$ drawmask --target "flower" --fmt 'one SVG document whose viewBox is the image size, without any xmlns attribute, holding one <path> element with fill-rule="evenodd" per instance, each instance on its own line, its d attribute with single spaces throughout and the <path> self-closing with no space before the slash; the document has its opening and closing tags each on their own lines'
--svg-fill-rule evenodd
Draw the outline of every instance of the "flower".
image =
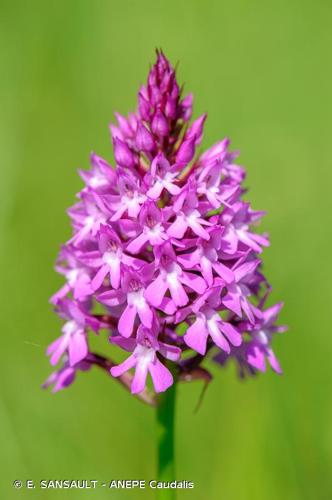
<svg viewBox="0 0 332 500">
<path fill-rule="evenodd" d="M 155 200 L 159 198 L 164 188 L 169 193 L 175 195 L 180 193 L 180 187 L 174 184 L 174 180 L 176 179 L 177 173 L 171 171 L 170 164 L 162 153 L 159 153 L 154 159 L 151 164 L 150 175 L 145 176 L 147 180 L 150 178 L 153 185 L 150 188 L 147 192 L 147 196 L 151 199 Z"/>
<path fill-rule="evenodd" d="M 224 364 L 232 358 L 236 359 L 242 378 L 247 373 L 254 374 L 258 371 L 265 372 L 267 367 L 266 360 L 270 364 L 271 368 L 277 373 L 281 375 L 282 371 L 279 362 L 271 347 L 272 338 L 275 333 L 281 333 L 287 330 L 285 325 L 279 326 L 275 325 L 278 315 L 283 305 L 281 302 L 264 310 L 255 308 L 255 314 L 257 319 L 255 325 L 247 322 L 238 323 L 238 330 L 249 333 L 250 339 L 243 343 L 240 348 L 234 350 L 230 357 L 226 357 L 220 352 L 214 359 L 217 363 Z"/>
<path fill-rule="evenodd" d="M 57 311 L 66 321 L 62 329 L 63 334 L 48 347 L 47 353 L 50 357 L 50 361 L 52 365 L 56 365 L 63 354 L 68 352 L 69 365 L 73 366 L 83 360 L 86 356 L 88 352 L 87 333 L 87 328 L 90 327 L 97 331 L 99 326 L 99 324 L 97 320 L 89 315 L 88 312 L 83 309 L 83 306 L 67 299 L 57 302 Z"/>
<path fill-rule="evenodd" d="M 111 368 L 111 373 L 114 377 L 118 377 L 131 368 L 135 368 L 135 375 L 132 382 L 131 391 L 133 394 L 140 393 L 145 387 L 147 374 L 150 373 L 156 392 L 164 392 L 173 382 L 173 376 L 169 370 L 156 356 L 158 351 L 163 357 L 172 361 L 179 361 L 181 354 L 181 348 L 158 341 L 158 336 L 155 330 L 151 330 L 142 325 L 138 327 L 136 338 L 126 339 L 122 337 L 111 337 L 111 342 L 132 353 L 124 362 L 115 367 Z"/>
<path fill-rule="evenodd" d="M 110 124 L 115 162 L 113 167 L 94 152 L 91 156 L 91 170 L 78 171 L 85 184 L 78 196 L 78 201 L 69 211 L 74 234 L 61 249 L 56 268 L 67 281 L 52 298 L 56 313 L 64 320 L 62 335 L 49 346 L 47 351 L 52 365 L 63 363 L 57 371 L 46 381 L 45 386 L 53 385 L 53 392 L 66 387 L 74 380 L 76 372 L 94 364 L 101 367 L 147 401 L 146 377 L 150 373 L 155 392 L 166 391 L 176 377 L 189 379 L 192 373 L 208 373 L 201 367 L 211 350 L 213 359 L 221 365 L 234 359 L 243 374 L 266 370 L 268 362 L 278 374 L 282 371 L 270 344 L 275 334 L 285 328 L 276 326 L 281 304 L 264 307 L 271 288 L 262 272 L 262 251 L 269 243 L 267 236 L 253 229 L 265 212 L 252 210 L 250 203 L 243 200 L 246 170 L 235 162 L 239 153 L 229 151 L 229 138 L 221 140 L 200 155 L 198 150 L 207 116 L 203 114 L 191 123 L 193 100 L 192 94 L 183 96 L 173 68 L 162 52 L 157 51 L 157 61 L 150 70 L 146 84 L 139 89 L 137 111 L 125 117 L 116 113 L 116 124 Z M 108 332 L 109 341 L 120 349 L 130 352 L 130 356 L 120 364 L 90 351 L 89 344 L 90 329 L 96 333 Z"/>
</svg>

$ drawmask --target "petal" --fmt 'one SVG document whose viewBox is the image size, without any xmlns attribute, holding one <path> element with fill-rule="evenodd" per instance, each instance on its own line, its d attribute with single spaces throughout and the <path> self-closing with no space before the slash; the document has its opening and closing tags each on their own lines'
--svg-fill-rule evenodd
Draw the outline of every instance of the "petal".
<svg viewBox="0 0 332 500">
<path fill-rule="evenodd" d="M 164 181 L 164 186 L 169 193 L 173 195 L 176 195 L 180 193 L 181 189 L 180 187 L 176 185 L 171 182 L 167 181 Z"/>
<path fill-rule="evenodd" d="M 179 215 L 167 230 L 167 234 L 172 237 L 178 238 L 182 238 L 188 226 L 187 222 L 185 221 L 181 215 Z"/>
<path fill-rule="evenodd" d="M 135 366 L 137 360 L 135 356 L 131 355 L 124 361 L 120 364 L 111 368 L 110 371 L 113 377 L 117 377 L 121 375 L 127 371 Z"/>
<path fill-rule="evenodd" d="M 55 384 L 52 390 L 53 394 L 67 387 L 72 384 L 75 378 L 76 374 L 76 370 L 72 368 L 68 367 L 61 372 L 56 380 Z"/>
<path fill-rule="evenodd" d="M 269 326 L 276 321 L 277 318 L 280 311 L 283 306 L 283 302 L 280 302 L 276 304 L 263 311 L 263 316 L 265 325 Z"/>
<path fill-rule="evenodd" d="M 129 243 L 126 249 L 129 252 L 135 254 L 139 253 L 139 252 L 144 245 L 148 240 L 148 236 L 146 234 L 142 233 L 140 235 Z"/>
<path fill-rule="evenodd" d="M 229 323 L 225 322 L 221 322 L 220 326 L 220 329 L 231 343 L 232 345 L 237 346 L 241 345 L 242 341 L 242 338 L 239 332 Z"/>
<path fill-rule="evenodd" d="M 133 352 L 136 347 L 137 343 L 135 338 L 125 338 L 121 336 L 113 336 L 109 339 L 112 344 L 116 344 L 117 345 L 123 349 L 129 352 Z"/>
<path fill-rule="evenodd" d="M 79 330 L 74 332 L 71 336 L 69 344 L 69 361 L 71 366 L 72 366 L 79 362 L 87 356 L 88 352 L 88 348 L 86 336 L 85 332 Z"/>
<path fill-rule="evenodd" d="M 246 358 L 248 363 L 249 364 L 258 370 L 264 372 L 266 371 L 266 365 L 263 351 L 260 347 L 254 344 L 250 344 L 248 347 L 246 354 Z"/>
<path fill-rule="evenodd" d="M 241 306 L 243 310 L 247 316 L 250 322 L 250 323 L 255 324 L 255 318 L 251 309 L 251 304 L 243 297 L 241 297 Z"/>
<path fill-rule="evenodd" d="M 151 328 L 152 325 L 153 315 L 152 311 L 145 300 L 144 301 L 144 302 L 138 305 L 137 308 L 137 312 L 141 321 L 147 328 Z"/>
<path fill-rule="evenodd" d="M 240 298 L 239 293 L 228 290 L 228 292 L 226 296 L 222 299 L 222 303 L 231 311 L 233 312 L 240 317 L 242 316 L 242 312 Z"/>
<path fill-rule="evenodd" d="M 236 252 L 238 244 L 238 236 L 232 225 L 228 225 L 230 226 L 227 226 L 223 234 L 220 249 L 224 252 L 228 254 L 232 255 Z"/>
<path fill-rule="evenodd" d="M 210 239 L 210 235 L 209 234 L 201 225 L 197 220 L 188 220 L 188 224 L 189 226 L 193 231 L 196 234 L 205 240 L 209 240 Z"/>
<path fill-rule="evenodd" d="M 182 352 L 180 348 L 172 345 L 166 344 L 162 342 L 159 342 L 159 352 L 166 358 L 172 361 L 177 361 L 180 359 L 181 355 Z"/>
<path fill-rule="evenodd" d="M 166 292 L 168 288 L 168 284 L 166 280 L 159 274 L 159 275 L 146 289 L 144 293 L 145 297 L 151 305 L 157 307 L 161 304 Z"/>
<path fill-rule="evenodd" d="M 86 275 L 85 274 L 83 275 L 77 279 L 74 288 L 74 298 L 78 300 L 80 300 L 93 293 L 93 291 L 91 285 L 90 278 Z"/>
<path fill-rule="evenodd" d="M 214 321 L 208 321 L 208 330 L 211 337 L 216 345 L 221 349 L 227 353 L 230 353 L 230 347 L 228 342 L 223 335 L 220 330 L 220 322 Z"/>
<path fill-rule="evenodd" d="M 232 271 L 226 266 L 224 265 L 220 262 L 217 262 L 213 264 L 213 267 L 214 269 L 217 273 L 227 284 L 233 282 L 234 280 L 234 275 Z"/>
<path fill-rule="evenodd" d="M 142 392 L 145 388 L 146 383 L 146 379 L 150 362 L 149 360 L 144 357 L 138 359 L 136 366 L 135 374 L 131 385 L 131 392 L 132 394 L 136 394 Z"/>
<path fill-rule="evenodd" d="M 203 276 L 209 286 L 212 286 L 213 282 L 213 270 L 211 261 L 207 259 L 207 258 L 203 256 L 200 263 Z"/>
<path fill-rule="evenodd" d="M 157 307 L 166 314 L 169 315 L 170 315 L 174 314 L 177 308 L 173 301 L 173 300 L 168 297 L 164 297 L 160 304 Z"/>
<path fill-rule="evenodd" d="M 97 295 L 96 300 L 97 298 L 97 301 L 110 307 L 114 307 L 118 306 L 124 302 L 126 297 L 124 293 L 120 290 L 111 290 Z"/>
<path fill-rule="evenodd" d="M 161 193 L 163 189 L 163 185 L 162 184 L 158 179 L 153 186 L 147 191 L 147 196 L 152 199 L 155 200 L 159 198 Z"/>
<path fill-rule="evenodd" d="M 247 245 L 247 246 L 255 251 L 255 252 L 260 253 L 262 252 L 262 248 L 255 242 L 253 238 L 251 238 L 251 233 L 243 230 L 237 230 L 238 239 L 243 243 Z"/>
<path fill-rule="evenodd" d="M 114 214 L 111 218 L 111 221 L 115 221 L 119 220 L 126 211 L 127 210 L 127 206 L 125 204 L 121 204 L 117 211 Z"/>
<path fill-rule="evenodd" d="M 111 269 L 110 276 L 110 281 L 113 288 L 118 289 L 120 284 L 120 260 L 117 258 L 110 263 L 110 271 Z"/>
<path fill-rule="evenodd" d="M 56 340 L 48 347 L 47 352 L 48 355 L 51 355 L 50 362 L 52 366 L 56 365 L 67 348 L 69 343 L 69 336 L 65 334 Z"/>
<path fill-rule="evenodd" d="M 188 269 L 192 268 L 198 264 L 199 264 L 201 259 L 198 251 L 193 251 L 192 253 L 184 254 L 178 256 L 177 259 L 178 263 L 185 268 Z"/>
<path fill-rule="evenodd" d="M 67 283 L 62 287 L 54 294 L 52 296 L 50 299 L 50 301 L 52 304 L 56 305 L 60 298 L 61 299 L 70 291 L 70 287 L 68 283 Z"/>
<path fill-rule="evenodd" d="M 183 273 L 180 277 L 181 282 L 189 287 L 195 291 L 196 293 L 201 294 L 206 290 L 206 284 L 204 279 L 192 273 L 187 272 L 183 272 Z"/>
<path fill-rule="evenodd" d="M 149 364 L 149 371 L 151 375 L 154 387 L 157 393 L 162 392 L 168 389 L 173 383 L 173 377 L 171 373 L 162 363 L 156 356 L 154 361 Z"/>
<path fill-rule="evenodd" d="M 251 274 L 256 268 L 259 264 L 261 260 L 255 260 L 253 261 L 247 262 L 241 265 L 235 269 L 233 270 L 235 277 L 236 282 L 238 282 L 249 274 Z"/>
<path fill-rule="evenodd" d="M 172 282 L 168 282 L 169 287 L 172 299 L 177 306 L 184 306 L 188 303 L 189 299 L 180 281 L 176 282 L 170 281 Z"/>
<path fill-rule="evenodd" d="M 133 305 L 127 305 L 127 306 L 121 316 L 118 323 L 118 329 L 119 333 L 125 337 L 130 337 L 133 331 L 134 323 L 136 317 L 137 311 L 135 306 Z"/>
<path fill-rule="evenodd" d="M 91 285 L 93 291 L 95 291 L 99 289 L 103 283 L 104 279 L 108 273 L 109 272 L 109 268 L 106 264 L 102 267 L 101 267 L 93 279 Z"/>
<path fill-rule="evenodd" d="M 184 339 L 187 345 L 202 355 L 205 355 L 206 349 L 207 340 L 209 333 L 206 327 L 205 322 L 203 318 L 197 318 L 195 322 L 188 329 L 185 335 L 184 334 Z"/>
<path fill-rule="evenodd" d="M 272 368 L 276 373 L 281 374 L 282 374 L 282 370 L 278 360 L 273 351 L 271 351 L 273 350 L 269 348 L 265 351 L 267 351 L 267 358 Z"/>
</svg>

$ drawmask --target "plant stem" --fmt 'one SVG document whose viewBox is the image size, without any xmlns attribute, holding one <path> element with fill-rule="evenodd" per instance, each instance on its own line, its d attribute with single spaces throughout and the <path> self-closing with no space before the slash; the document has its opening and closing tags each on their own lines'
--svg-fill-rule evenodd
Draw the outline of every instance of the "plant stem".
<svg viewBox="0 0 332 500">
<path fill-rule="evenodd" d="M 176 385 L 176 380 L 174 380 L 174 384 L 165 392 L 158 395 L 157 406 L 157 431 L 158 453 L 158 481 L 167 482 L 175 481 L 174 444 L 174 423 L 175 409 Z M 160 500 L 175 500 L 176 496 L 176 490 L 169 488 L 157 488 L 157 498 Z"/>
</svg>

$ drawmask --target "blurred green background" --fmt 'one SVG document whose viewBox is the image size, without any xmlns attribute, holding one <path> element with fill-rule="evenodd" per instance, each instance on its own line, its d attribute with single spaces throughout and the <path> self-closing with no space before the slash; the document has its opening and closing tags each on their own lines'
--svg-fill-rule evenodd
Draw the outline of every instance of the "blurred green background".
<svg viewBox="0 0 332 500">
<path fill-rule="evenodd" d="M 153 478 L 155 473 L 154 411 L 129 396 L 118 384 L 97 370 L 81 375 L 70 389 L 54 395 L 39 388 L 51 370 L 44 349 L 59 333 L 60 324 L 47 300 L 63 281 L 52 269 L 60 243 L 66 240 L 71 232 L 65 211 L 82 185 L 76 170 L 87 166 L 91 149 L 111 160 L 112 156 L 108 127 L 115 110 L 126 113 L 135 107 L 138 85 L 144 81 L 156 46 L 162 47 L 173 63 L 180 62 L 178 77 L 195 96 L 195 114 L 208 111 L 205 146 L 228 134 L 235 149 L 241 149 L 241 163 L 247 167 L 251 199 L 255 208 L 269 211 L 262 226 L 270 232 L 272 245 L 265 253 L 265 270 L 274 287 L 274 300 L 284 300 L 286 304 L 280 320 L 289 325 L 289 332 L 276 338 L 274 345 L 285 372 L 281 378 L 270 372 L 244 383 L 237 380 L 234 368 L 212 370 L 215 378 L 197 415 L 192 413 L 201 389 L 200 383 L 180 386 L 177 413 L 177 478 L 195 481 L 195 490 L 179 491 L 179 499 L 270 500 L 329 500 L 332 496 L 331 310 L 331 161 L 331 20 L 331 2 L 298 0 L 164 1 L 117 2 L 108 0 L 0 1 L 1 103 L 0 130 L 1 277 L 1 340 L 0 386 L 1 498 L 8 499 L 119 499 L 154 498 L 153 491 L 13 490 L 13 479 L 74 479 Z"/>
</svg>

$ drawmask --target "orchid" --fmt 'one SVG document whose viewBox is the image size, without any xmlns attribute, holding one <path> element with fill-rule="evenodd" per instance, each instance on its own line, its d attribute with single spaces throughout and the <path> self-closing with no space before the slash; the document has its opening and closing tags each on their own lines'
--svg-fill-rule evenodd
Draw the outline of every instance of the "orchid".
<svg viewBox="0 0 332 500">
<path fill-rule="evenodd" d="M 199 378 L 210 380 L 211 376 L 204 365 L 210 358 L 222 365 L 232 360 L 239 366 L 241 375 L 265 370 L 268 362 L 278 374 L 282 370 L 270 345 L 275 334 L 285 328 L 276 325 L 281 304 L 264 308 L 271 288 L 262 272 L 262 252 L 269 244 L 268 236 L 253 229 L 265 212 L 253 210 L 249 202 L 243 200 L 246 171 L 235 162 L 239 153 L 229 151 L 229 138 L 218 142 L 201 154 L 197 148 L 201 142 L 207 115 L 202 115 L 190 125 L 193 99 L 191 94 L 183 96 L 173 68 L 162 52 L 158 51 L 156 62 L 149 72 L 147 83 L 139 89 L 137 111 L 125 117 L 116 113 L 117 124 L 110 124 L 115 161 L 113 166 L 93 152 L 90 171 L 79 170 L 85 184 L 69 213 L 74 234 L 61 249 L 57 269 L 67 281 L 52 298 L 57 314 L 65 320 L 61 336 L 50 345 L 47 351 L 52 365 L 63 364 L 45 383 L 56 391 L 72 384 L 77 372 L 93 365 L 101 367 L 141 399 L 166 411 L 161 401 L 174 397 L 176 382 Z M 110 343 L 132 354 L 119 364 L 88 349 L 91 330 L 97 333 L 106 331 Z M 152 381 L 152 391 L 149 386 L 148 373 Z"/>
<path fill-rule="evenodd" d="M 131 386 L 131 392 L 134 394 L 142 392 L 145 388 L 147 373 L 150 372 L 155 388 L 160 392 L 165 391 L 173 382 L 173 377 L 171 373 L 159 359 L 156 354 L 158 352 L 165 358 L 174 361 L 179 361 L 181 354 L 181 348 L 158 341 L 158 335 L 155 330 L 148 329 L 142 324 L 138 327 L 136 338 L 125 339 L 120 336 L 111 337 L 110 341 L 128 351 L 132 352 L 131 356 L 119 365 L 112 368 L 110 373 L 115 377 L 121 375 L 129 369 L 135 367 L 135 374 Z"/>
<path fill-rule="evenodd" d="M 66 321 L 62 329 L 63 335 L 53 342 L 50 345 L 47 350 L 47 354 L 50 355 L 50 361 L 52 365 L 56 365 L 63 354 L 68 353 L 69 362 L 70 366 L 73 366 L 84 359 L 88 353 L 87 332 L 88 326 L 97 331 L 100 324 L 96 318 L 89 316 L 87 312 L 75 302 L 67 299 L 57 302 L 57 311 Z"/>
</svg>

